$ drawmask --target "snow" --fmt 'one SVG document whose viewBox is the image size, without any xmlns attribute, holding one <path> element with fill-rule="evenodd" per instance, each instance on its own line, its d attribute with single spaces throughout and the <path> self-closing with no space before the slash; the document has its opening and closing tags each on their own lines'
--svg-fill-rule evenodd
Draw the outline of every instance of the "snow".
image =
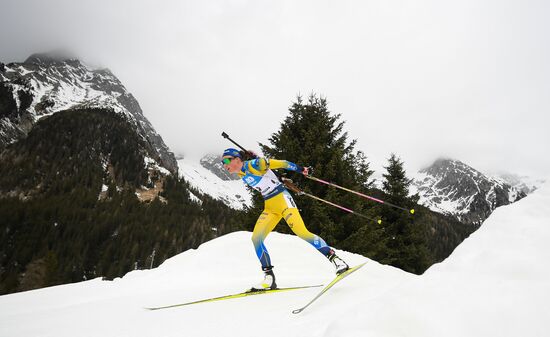
<svg viewBox="0 0 550 337">
<path fill-rule="evenodd" d="M 445 175 L 434 176 L 425 172 L 418 172 L 414 177 L 414 182 L 410 187 L 410 195 L 418 193 L 420 197 L 418 203 L 427 207 L 433 211 L 444 214 L 450 214 L 458 216 L 467 214 L 472 210 L 470 206 L 474 200 L 476 195 L 474 194 L 459 197 L 460 193 L 455 187 L 440 183 L 447 178 Z M 485 194 L 485 201 L 490 209 L 495 208 L 497 194 L 496 187 L 506 190 L 506 181 L 502 179 L 484 175 L 470 168 L 462 178 L 471 180 L 476 188 L 478 193 Z M 508 193 L 508 201 L 511 203 L 516 201 L 518 197 L 520 189 L 513 186 Z M 485 193 L 480 188 L 479 182 L 484 180 L 491 185 L 490 190 Z M 459 163 L 452 162 L 452 165 L 456 168 Z M 465 167 L 459 167 L 460 171 L 464 171 Z M 442 185 L 444 187 L 437 187 Z"/>
<path fill-rule="evenodd" d="M 18 69 L 20 74 L 23 75 L 23 76 L 33 72 L 34 71 L 30 71 L 26 69 L 22 66 L 19 66 Z"/>
<path fill-rule="evenodd" d="M 154 159 L 147 156 L 144 156 L 144 163 L 145 167 L 149 169 L 153 169 L 158 171 L 162 174 L 166 176 L 170 175 L 171 174 L 168 170 L 157 163 Z"/>
<path fill-rule="evenodd" d="M 59 111 L 75 107 L 83 106 L 96 107 L 107 107 L 112 109 L 127 116 L 131 116 L 131 113 L 118 102 L 116 98 L 120 96 L 120 93 L 113 95 L 94 89 L 95 84 L 91 82 L 87 82 L 87 79 L 92 79 L 94 75 L 94 71 L 84 67 L 74 67 L 66 64 L 63 68 L 53 67 L 40 67 L 40 71 L 37 72 L 46 79 L 40 80 L 29 74 L 33 73 L 22 66 L 10 71 L 15 71 L 29 79 L 33 90 L 33 101 L 28 110 L 33 114 L 37 121 L 43 114 L 47 116 Z M 54 103 L 53 106 L 49 107 L 44 111 L 40 111 L 37 117 L 35 109 L 37 104 L 46 99 Z M 119 82 L 113 77 L 99 76 L 110 82 Z M 68 74 L 61 73 L 60 69 L 66 71 Z"/>
<path fill-rule="evenodd" d="M 196 196 L 196 195 L 191 192 L 189 192 L 190 198 L 192 201 L 200 205 L 202 205 L 202 200 Z"/>
<path fill-rule="evenodd" d="M 491 172 L 487 174 L 499 180 L 512 186 L 518 190 L 528 194 L 532 192 L 545 183 L 546 180 L 535 177 L 530 176 L 513 174 L 504 172 Z"/>
<path fill-rule="evenodd" d="M 56 112 L 52 112 L 48 113 L 45 113 L 40 115 L 36 117 L 35 118 L 35 122 L 36 122 L 42 119 L 53 115 Z"/>
<path fill-rule="evenodd" d="M 454 200 L 448 196 L 449 192 L 445 189 L 437 188 L 438 185 L 444 177 L 434 177 L 424 172 L 418 172 L 413 179 L 418 183 L 410 185 L 410 196 L 419 193 L 420 198 L 418 203 L 427 207 L 433 211 L 444 214 L 459 214 L 468 212 L 468 208 L 465 206 L 469 204 L 470 200 L 464 200 L 462 197 Z M 419 185 L 422 186 L 423 190 L 419 191 Z"/>
<path fill-rule="evenodd" d="M 181 159 L 177 161 L 180 175 L 192 186 L 200 192 L 208 195 L 215 199 L 221 200 L 227 205 L 235 209 L 241 210 L 252 205 L 252 201 L 250 193 L 246 188 L 244 184 L 241 180 L 223 180 L 206 168 L 201 165 L 199 160 L 187 159 Z"/>
<path fill-rule="evenodd" d="M 439 159 L 431 166 L 420 171 L 413 176 L 414 180 L 410 188 L 411 194 L 419 193 L 419 203 L 438 213 L 453 215 L 464 220 L 464 216 L 468 217 L 471 212 L 479 211 L 479 207 L 492 210 L 503 201 L 502 197 L 507 198 L 509 203 L 515 202 L 525 194 L 529 194 L 542 184 L 544 180 L 503 173 L 482 173 L 459 161 L 450 159 Z M 480 196 L 485 198 L 485 205 L 474 204 Z"/>
<path fill-rule="evenodd" d="M 17 89 L 13 91 L 13 99 L 15 100 L 17 109 L 18 110 L 21 108 L 21 104 L 18 93 Z M 15 86 L 16 88 L 21 86 Z"/>
<path fill-rule="evenodd" d="M 461 244 L 446 261 L 433 266 L 419 277 L 372 261 L 337 285 L 301 314 L 295 316 L 291 311 L 306 304 L 319 290 L 314 288 L 148 312 L 144 307 L 173 304 L 240 292 L 259 280 L 261 276 L 248 231 L 232 233 L 205 243 L 196 250 L 190 250 L 169 259 L 156 269 L 130 272 L 124 277 L 110 281 L 94 280 L 4 296 L 0 296 L 0 336 L 103 336 L 164 336 L 262 336 L 269 337 L 292 336 L 481 336 L 548 336 L 550 329 L 550 272 L 547 264 L 550 259 L 550 186 L 546 185 L 514 204 L 497 208 L 480 228 Z M 272 256 L 279 287 L 328 283 L 333 277 L 333 267 L 308 244 L 295 236 L 272 233 L 265 242 Z M 338 251 L 339 255 L 353 266 L 367 259 L 359 255 Z"/>
</svg>

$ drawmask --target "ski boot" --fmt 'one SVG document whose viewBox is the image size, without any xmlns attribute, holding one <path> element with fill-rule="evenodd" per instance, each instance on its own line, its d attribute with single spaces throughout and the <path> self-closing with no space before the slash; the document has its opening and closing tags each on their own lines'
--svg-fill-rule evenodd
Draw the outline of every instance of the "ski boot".
<svg viewBox="0 0 550 337">
<path fill-rule="evenodd" d="M 269 266 L 269 267 L 262 268 L 262 269 L 264 273 L 264 277 L 263 281 L 254 286 L 250 289 L 250 293 L 251 292 L 270 290 L 277 289 L 277 287 L 274 273 L 273 272 L 273 266 Z"/>
<path fill-rule="evenodd" d="M 334 250 L 331 249 L 328 256 L 326 257 L 328 258 L 330 262 L 332 262 L 335 267 L 336 274 L 339 275 L 348 270 L 350 268 L 349 267 L 346 262 L 345 262 L 335 254 Z"/>
</svg>

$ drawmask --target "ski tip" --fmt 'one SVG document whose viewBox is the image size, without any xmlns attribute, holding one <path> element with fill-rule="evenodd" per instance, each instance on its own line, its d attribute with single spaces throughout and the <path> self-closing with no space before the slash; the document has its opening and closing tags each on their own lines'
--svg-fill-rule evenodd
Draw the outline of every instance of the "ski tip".
<svg viewBox="0 0 550 337">
<path fill-rule="evenodd" d="M 346 272 L 343 273 L 349 273 L 353 272 L 358 269 L 364 266 L 368 261 L 366 261 L 364 262 L 349 268 Z"/>
<path fill-rule="evenodd" d="M 302 312 L 304 310 L 302 309 L 296 309 L 291 312 L 294 314 L 298 314 Z"/>
<path fill-rule="evenodd" d="M 410 211 L 411 214 L 414 214 L 415 212 L 414 208 L 413 210 L 412 208 Z"/>
</svg>

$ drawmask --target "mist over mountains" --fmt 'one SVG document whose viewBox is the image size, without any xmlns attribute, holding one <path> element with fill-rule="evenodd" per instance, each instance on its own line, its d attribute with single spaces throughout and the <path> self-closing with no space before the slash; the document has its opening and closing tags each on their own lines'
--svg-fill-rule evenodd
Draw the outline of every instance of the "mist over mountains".
<svg viewBox="0 0 550 337">
<path fill-rule="evenodd" d="M 92 69 L 78 60 L 59 55 L 35 54 L 22 63 L 0 64 L 0 238 L 0 293 L 26 290 L 101 276 L 112 278 L 123 275 L 131 270 L 153 268 L 169 257 L 223 234 L 253 226 L 257 215 L 251 193 L 238 178 L 230 175 L 223 169 L 218 155 L 208 155 L 196 160 L 182 156 L 175 157 L 144 115 L 137 101 L 108 69 Z M 413 192 L 419 192 L 421 206 L 414 221 L 423 226 L 418 229 L 430 254 L 420 272 L 431 263 L 442 260 L 489 216 L 495 208 L 519 200 L 535 187 L 520 179 L 516 181 L 490 178 L 456 160 L 439 160 L 415 177 Z M 371 227 L 357 222 L 358 230 L 337 240 L 333 244 L 368 255 L 362 239 Z M 383 232 L 389 228 L 382 226 L 374 234 L 384 241 L 390 239 Z M 373 187 L 376 196 L 384 197 L 384 192 Z M 337 211 L 333 214 L 339 224 L 342 214 Z M 373 213 L 378 209 L 362 206 Z M 350 222 L 342 220 L 341 227 Z M 396 263 L 390 259 L 385 263 Z"/>
<path fill-rule="evenodd" d="M 58 111 L 79 108 L 107 108 L 125 116 L 151 149 L 155 160 L 161 165 L 173 173 L 178 169 L 175 158 L 151 124 L 145 117 L 136 99 L 108 69 L 91 69 L 76 59 L 62 59 L 66 55 L 50 54 L 33 54 L 25 62 L 4 64 L 0 68 L 0 149 L 26 135 L 37 121 Z"/>
</svg>

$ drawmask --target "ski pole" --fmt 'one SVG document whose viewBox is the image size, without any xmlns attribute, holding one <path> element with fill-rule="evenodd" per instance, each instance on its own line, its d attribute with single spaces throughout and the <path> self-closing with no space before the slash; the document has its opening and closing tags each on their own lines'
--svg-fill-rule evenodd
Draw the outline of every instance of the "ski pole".
<svg viewBox="0 0 550 337">
<path fill-rule="evenodd" d="M 249 156 L 251 158 L 258 158 L 258 157 L 254 152 L 247 150 L 243 147 L 230 138 L 228 134 L 224 132 L 222 132 L 222 136 L 227 139 L 238 147 L 242 150 L 243 150 L 245 154 Z"/>
<path fill-rule="evenodd" d="M 242 150 L 246 152 L 248 152 L 248 150 L 247 150 L 243 147 L 230 138 L 228 134 L 224 132 L 222 132 L 222 136 L 227 139 L 238 147 Z"/>
<path fill-rule="evenodd" d="M 414 215 L 415 210 L 413 209 L 407 209 L 390 203 L 386 201 L 381 200 L 364 194 L 344 187 L 338 185 L 318 178 L 308 175 L 306 175 L 306 178 L 325 184 L 333 187 L 341 189 L 348 192 L 353 193 L 367 199 L 383 204 L 399 209 L 409 212 Z"/>
<path fill-rule="evenodd" d="M 282 178 L 284 184 L 288 188 L 299 195 L 304 195 L 314 199 L 325 203 L 355 215 L 362 217 L 369 220 L 374 221 L 379 224 L 383 223 L 381 219 L 374 219 L 358 212 L 352 210 L 331 202 L 313 195 L 303 191 L 293 184 L 292 180 L 286 178 Z"/>
</svg>

